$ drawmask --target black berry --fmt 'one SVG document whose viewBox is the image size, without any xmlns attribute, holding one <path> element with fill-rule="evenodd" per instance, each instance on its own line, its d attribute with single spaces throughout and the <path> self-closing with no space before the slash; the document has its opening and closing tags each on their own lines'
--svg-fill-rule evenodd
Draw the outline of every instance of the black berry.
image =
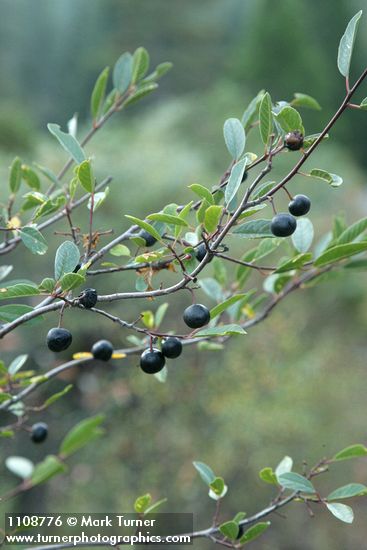
<svg viewBox="0 0 367 550">
<path fill-rule="evenodd" d="M 304 138 L 302 133 L 296 130 L 297 131 L 290 132 L 285 135 L 284 144 L 287 149 L 294 151 L 298 150 L 303 146 Z"/>
<path fill-rule="evenodd" d="M 140 358 L 140 366 L 143 371 L 148 374 L 154 374 L 162 370 L 165 365 L 165 358 L 162 352 L 155 348 L 151 349 L 149 348 L 143 352 Z"/>
<path fill-rule="evenodd" d="M 98 300 L 98 296 L 96 290 L 92 288 L 86 288 L 88 289 L 83 290 L 79 297 L 79 303 L 88 309 L 93 308 L 96 304 Z"/>
<path fill-rule="evenodd" d="M 95 343 L 92 347 L 91 352 L 94 358 L 100 360 L 104 361 L 108 361 L 112 356 L 114 349 L 112 345 L 109 341 L 105 340 L 100 340 Z"/>
<path fill-rule="evenodd" d="M 287 237 L 293 234 L 296 229 L 297 225 L 295 218 L 291 215 L 287 213 L 281 213 L 274 216 L 271 222 L 271 231 L 274 236 L 281 237 Z"/>
<path fill-rule="evenodd" d="M 48 428 L 47 424 L 42 422 L 34 423 L 31 429 L 31 440 L 35 443 L 42 443 L 47 438 L 48 432 Z"/>
<path fill-rule="evenodd" d="M 289 204 L 288 209 L 291 214 L 295 216 L 302 216 L 308 213 L 311 207 L 311 203 L 310 199 L 306 196 L 301 194 L 295 196 Z"/>
<path fill-rule="evenodd" d="M 176 358 L 180 356 L 182 352 L 182 344 L 181 340 L 176 337 L 170 337 L 163 341 L 162 346 L 162 352 L 164 356 L 171 359 Z"/>
<path fill-rule="evenodd" d="M 187 326 L 194 329 L 202 327 L 210 322 L 210 313 L 208 309 L 204 305 L 198 304 L 193 304 L 185 309 L 183 315 L 183 319 Z"/>
<path fill-rule="evenodd" d="M 67 329 L 61 328 L 51 328 L 48 333 L 46 340 L 48 348 L 52 351 L 56 352 L 60 352 L 68 348 L 72 342 L 72 334 Z"/>
<path fill-rule="evenodd" d="M 146 246 L 149 247 L 153 246 L 157 241 L 149 232 L 145 230 L 141 230 L 138 235 L 140 238 L 144 239 Z"/>
<path fill-rule="evenodd" d="M 200 262 L 203 260 L 207 252 L 207 249 L 204 243 L 201 243 L 196 249 L 195 253 L 196 259 Z M 212 257 L 210 257 L 209 261 L 213 260 L 212 259 Z"/>
</svg>

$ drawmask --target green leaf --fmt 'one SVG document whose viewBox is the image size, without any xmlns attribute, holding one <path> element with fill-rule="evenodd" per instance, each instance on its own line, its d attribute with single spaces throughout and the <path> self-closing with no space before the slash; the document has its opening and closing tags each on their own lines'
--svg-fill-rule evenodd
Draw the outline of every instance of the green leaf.
<svg viewBox="0 0 367 550">
<path fill-rule="evenodd" d="M 22 172 L 21 170 L 22 162 L 20 158 L 16 157 L 13 161 L 10 167 L 9 176 L 9 185 L 11 192 L 15 194 L 19 190 L 21 183 L 21 176 Z"/>
<path fill-rule="evenodd" d="M 259 119 L 260 125 L 259 127 L 261 139 L 265 146 L 268 144 L 270 136 L 272 132 L 273 127 L 272 108 L 272 104 L 270 95 L 267 91 L 263 97 L 260 104 L 259 113 Z"/>
<path fill-rule="evenodd" d="M 66 471 L 67 469 L 66 465 L 62 463 L 58 457 L 51 455 L 49 455 L 41 462 L 35 465 L 33 473 L 30 479 L 33 486 L 38 485 L 49 480 L 50 479 L 55 476 Z"/>
<path fill-rule="evenodd" d="M 263 98 L 265 91 L 261 90 L 253 99 L 248 106 L 244 112 L 241 121 L 244 127 L 246 132 L 251 128 L 251 126 L 255 120 L 258 112 L 261 101 Z"/>
<path fill-rule="evenodd" d="M 311 482 L 303 476 L 294 472 L 287 472 L 277 476 L 279 484 L 283 487 L 295 491 L 305 493 L 313 494 L 316 492 Z"/>
<path fill-rule="evenodd" d="M 94 194 L 93 207 L 93 212 L 95 212 L 105 201 L 109 194 L 109 187 L 106 187 L 104 191 L 98 192 Z M 92 197 L 90 197 L 87 204 L 88 209 L 91 210 L 92 206 Z"/>
<path fill-rule="evenodd" d="M 306 253 L 309 249 L 312 243 L 314 236 L 314 230 L 312 222 L 307 218 L 302 218 L 297 220 L 297 227 L 291 238 L 294 246 L 297 251 L 302 254 Z"/>
<path fill-rule="evenodd" d="M 239 294 L 230 297 L 210 310 L 210 315 L 211 319 L 213 319 L 219 315 L 231 306 L 246 297 L 249 294 Z"/>
<path fill-rule="evenodd" d="M 350 483 L 335 490 L 330 493 L 327 497 L 327 501 L 349 498 L 366 494 L 367 488 L 365 485 L 358 483 Z"/>
<path fill-rule="evenodd" d="M 214 204 L 214 199 L 212 194 L 208 189 L 203 186 L 199 184 L 193 184 L 189 186 L 188 187 L 201 198 L 207 200 L 207 201 L 210 205 Z"/>
<path fill-rule="evenodd" d="M 83 150 L 78 142 L 75 137 L 70 134 L 66 133 L 61 130 L 59 125 L 49 123 L 47 127 L 50 133 L 54 135 L 64 149 L 70 154 L 73 159 L 77 164 L 81 164 L 86 159 L 85 154 Z"/>
<path fill-rule="evenodd" d="M 342 232 L 334 244 L 345 244 L 355 240 L 355 239 L 367 229 L 367 218 L 363 218 L 353 224 Z"/>
<path fill-rule="evenodd" d="M 326 505 L 329 511 L 338 519 L 346 523 L 352 524 L 351 523 L 353 522 L 354 518 L 354 514 L 352 508 L 344 504 L 338 503 L 326 503 Z"/>
<path fill-rule="evenodd" d="M 146 222 L 145 221 L 130 215 L 125 215 L 125 217 L 141 228 L 145 230 L 150 234 L 157 240 L 159 241 L 161 240 L 161 236 L 155 228 L 150 224 Z"/>
<path fill-rule="evenodd" d="M 342 178 L 336 174 L 330 173 L 324 170 L 320 169 L 312 169 L 310 173 L 310 176 L 320 179 L 327 182 L 330 186 L 336 188 L 340 186 L 343 182 Z"/>
<path fill-rule="evenodd" d="M 218 282 L 216 279 L 209 277 L 200 280 L 199 283 L 201 287 L 208 297 L 217 301 L 221 302 L 224 298 L 222 286 Z"/>
<path fill-rule="evenodd" d="M 364 98 L 360 104 L 360 108 L 363 110 L 366 110 L 367 108 L 367 97 L 365 98 Z"/>
<path fill-rule="evenodd" d="M 147 515 L 153 513 L 165 503 L 167 502 L 167 498 L 163 498 L 156 502 L 151 505 L 145 510 L 144 515 Z"/>
<path fill-rule="evenodd" d="M 255 239 L 253 238 L 274 237 L 270 229 L 271 220 L 263 219 L 258 219 L 256 220 L 252 220 L 240 225 L 235 227 L 232 233 L 237 235 L 241 237 Z"/>
<path fill-rule="evenodd" d="M 340 72 L 344 77 L 349 78 L 349 74 L 351 61 L 355 39 L 358 26 L 362 13 L 361 9 L 349 22 L 345 31 L 340 41 L 338 51 L 337 65 Z"/>
<path fill-rule="evenodd" d="M 154 213 L 147 216 L 147 219 L 154 221 L 164 222 L 165 223 L 184 227 L 188 227 L 189 225 L 186 221 L 178 216 L 162 213 Z"/>
<path fill-rule="evenodd" d="M 311 253 L 301 253 L 292 258 L 281 263 L 277 268 L 275 272 L 276 273 L 281 273 L 300 268 L 313 257 Z"/>
<path fill-rule="evenodd" d="M 246 138 L 245 131 L 242 124 L 240 120 L 236 118 L 230 118 L 225 121 L 223 129 L 224 139 L 228 150 L 230 154 L 234 160 L 238 160 L 242 154 L 245 148 Z"/>
<path fill-rule="evenodd" d="M 303 144 L 303 148 L 306 149 L 310 147 L 311 147 L 316 140 L 318 140 L 321 134 L 319 133 L 315 133 L 317 134 L 312 134 L 305 136 Z M 322 139 L 322 141 L 325 140 L 329 139 L 329 134 L 325 134 Z"/>
<path fill-rule="evenodd" d="M 236 195 L 239 188 L 240 187 L 247 163 L 248 159 L 245 157 L 235 164 L 232 168 L 225 190 L 225 203 L 229 205 Z"/>
<path fill-rule="evenodd" d="M 30 226 L 26 226 L 19 230 L 19 234 L 24 245 L 34 254 L 42 255 L 46 253 L 48 246 L 46 241 L 42 234 L 34 227 Z"/>
<path fill-rule="evenodd" d="M 49 215 L 59 210 L 66 202 L 66 197 L 63 195 L 58 197 L 54 200 L 49 200 L 42 204 L 36 211 L 33 217 L 33 220 L 37 220 L 41 217 Z"/>
<path fill-rule="evenodd" d="M 219 527 L 220 532 L 227 538 L 231 540 L 236 540 L 237 537 L 239 532 L 239 526 L 237 522 L 233 521 L 228 521 L 226 522 L 221 524 Z"/>
<path fill-rule="evenodd" d="M 4 266 L 0 266 L 0 281 L 1 281 L 7 277 L 12 271 L 13 270 L 13 266 L 11 265 L 2 265 Z"/>
<path fill-rule="evenodd" d="M 11 363 L 8 368 L 8 373 L 12 376 L 16 374 L 22 367 L 28 359 L 28 355 L 27 354 L 23 354 L 18 356 L 11 362 Z"/>
<path fill-rule="evenodd" d="M 119 257 L 120 256 L 130 256 L 130 251 L 127 246 L 121 244 L 117 244 L 119 245 L 116 245 L 109 251 L 111 255 Z"/>
<path fill-rule="evenodd" d="M 0 437 L 5 438 L 10 438 L 14 437 L 15 434 L 14 431 L 10 430 L 0 430 Z"/>
<path fill-rule="evenodd" d="M 4 392 L 2 393 L 0 393 L 0 403 L 7 401 L 12 399 L 12 395 L 8 393 Z"/>
<path fill-rule="evenodd" d="M 46 278 L 44 279 L 43 279 L 39 286 L 39 290 L 42 292 L 46 291 L 44 292 L 52 293 L 55 287 L 56 283 L 55 279 L 51 278 Z"/>
<path fill-rule="evenodd" d="M 103 430 L 101 430 L 100 425 L 104 420 L 104 415 L 98 415 L 93 417 L 83 420 L 76 424 L 68 433 L 63 440 L 60 447 L 60 454 L 65 457 L 67 457 L 73 454 L 78 450 L 90 442 L 103 434 Z"/>
<path fill-rule="evenodd" d="M 149 65 L 150 61 L 149 54 L 144 47 L 140 47 L 135 50 L 133 57 L 132 79 L 132 84 L 134 84 L 144 77 L 149 69 Z"/>
<path fill-rule="evenodd" d="M 5 460 L 5 464 L 8 470 L 14 474 L 22 479 L 27 479 L 31 477 L 34 470 L 34 466 L 33 462 L 26 458 L 18 456 L 10 456 Z"/>
<path fill-rule="evenodd" d="M 316 259 L 314 263 L 315 267 L 319 267 L 333 263 L 337 262 L 348 257 L 355 255 L 367 250 L 367 242 L 366 242 L 344 244 L 340 245 L 334 246 L 328 249 Z"/>
<path fill-rule="evenodd" d="M 79 181 L 83 187 L 88 193 L 92 193 L 94 190 L 95 181 L 92 169 L 90 160 L 85 160 L 78 166 L 76 171 L 77 175 Z"/>
<path fill-rule="evenodd" d="M 146 84 L 138 86 L 137 90 L 131 95 L 129 97 L 124 103 L 125 107 L 126 106 L 130 105 L 141 99 L 152 92 L 158 88 L 158 84 L 154 83 L 150 83 L 152 84 Z"/>
<path fill-rule="evenodd" d="M 319 111 L 321 107 L 317 101 L 317 100 L 310 96 L 306 94 L 300 93 L 295 93 L 294 95 L 295 99 L 292 100 L 291 105 L 297 107 L 303 107 Z"/>
<path fill-rule="evenodd" d="M 159 64 L 153 72 L 145 78 L 142 82 L 146 83 L 147 82 L 151 82 L 151 81 L 160 79 L 165 74 L 174 66 L 171 62 L 164 62 L 160 64 Z"/>
<path fill-rule="evenodd" d="M 78 247 L 71 241 L 64 241 L 59 247 L 56 252 L 55 261 L 55 279 L 58 280 L 65 274 L 68 273 L 73 272 L 79 261 L 80 257 L 80 253 Z"/>
<path fill-rule="evenodd" d="M 68 384 L 62 391 L 56 393 L 51 396 L 44 402 L 43 407 L 44 408 L 48 407 L 68 393 L 73 387 L 73 385 L 72 384 Z"/>
<path fill-rule="evenodd" d="M 153 375 L 160 383 L 164 383 L 167 381 L 168 371 L 167 367 L 165 365 L 161 370 Z"/>
<path fill-rule="evenodd" d="M 195 461 L 194 460 L 193 465 L 198 472 L 203 481 L 209 486 L 214 481 L 216 477 L 214 473 L 210 467 L 204 463 L 199 461 Z"/>
<path fill-rule="evenodd" d="M 273 187 L 275 185 L 275 181 L 268 181 L 270 182 L 265 182 L 261 185 L 257 187 L 252 195 L 252 196 L 254 200 L 261 197 L 265 196 Z"/>
<path fill-rule="evenodd" d="M 113 85 L 119 92 L 122 96 L 126 91 L 130 84 L 132 79 L 133 63 L 133 59 L 132 55 L 128 51 L 120 56 L 115 65 L 113 71 Z"/>
<path fill-rule="evenodd" d="M 66 273 L 61 277 L 60 282 L 61 287 L 64 292 L 69 291 L 81 285 L 85 282 L 85 277 L 77 273 Z"/>
<path fill-rule="evenodd" d="M 158 328 L 161 324 L 162 323 L 167 310 L 169 305 L 168 303 L 162 303 L 158 308 L 155 314 L 155 326 Z"/>
<path fill-rule="evenodd" d="M 300 131 L 304 136 L 304 129 L 301 117 L 297 110 L 290 106 L 285 106 L 278 113 L 274 115 L 277 121 L 285 133 L 296 131 Z"/>
<path fill-rule="evenodd" d="M 92 92 L 91 99 L 91 106 L 90 104 L 92 118 L 97 121 L 100 115 L 105 97 L 106 88 L 110 70 L 107 66 L 100 74 L 97 79 Z"/>
<path fill-rule="evenodd" d="M 0 300 L 19 297 L 34 296 L 39 295 L 39 291 L 37 286 L 28 284 L 19 283 L 9 287 L 5 288 L 0 288 Z"/>
<path fill-rule="evenodd" d="M 223 497 L 224 497 L 227 492 L 228 488 L 225 483 L 223 478 L 219 477 L 216 477 L 209 485 L 210 490 L 209 491 L 209 496 L 215 500 L 217 500 Z"/>
<path fill-rule="evenodd" d="M 146 311 L 142 311 L 141 314 L 141 318 L 144 325 L 148 328 L 152 329 L 154 326 L 154 315 L 152 311 L 148 310 Z"/>
<path fill-rule="evenodd" d="M 60 182 L 57 177 L 52 170 L 35 162 L 33 162 L 33 164 L 39 172 L 40 172 L 50 181 L 55 184 L 59 186 Z"/>
<path fill-rule="evenodd" d="M 332 460 L 335 461 L 346 460 L 355 458 L 367 455 L 367 447 L 366 447 L 362 444 L 356 444 L 347 447 L 335 454 Z"/>
<path fill-rule="evenodd" d="M 151 502 L 152 498 L 150 494 L 148 493 L 146 494 L 141 496 L 136 499 L 134 505 L 134 511 L 140 514 L 145 512 Z"/>
<path fill-rule="evenodd" d="M 277 484 L 277 478 L 271 467 L 264 467 L 259 473 L 259 475 L 260 479 L 267 483 L 272 484 Z"/>
<path fill-rule="evenodd" d="M 244 512 L 238 512 L 233 519 L 237 524 L 243 520 L 246 516 L 246 513 Z"/>
<path fill-rule="evenodd" d="M 207 232 L 210 233 L 214 232 L 217 228 L 223 208 L 222 206 L 218 205 L 212 205 L 207 208 L 205 212 L 204 221 L 204 225 Z"/>
<path fill-rule="evenodd" d="M 253 540 L 260 536 L 262 533 L 266 531 L 271 524 L 271 522 L 259 522 L 245 531 L 244 535 L 240 538 L 239 542 L 240 544 L 244 544 Z"/>
<path fill-rule="evenodd" d="M 37 173 L 28 166 L 24 165 L 22 165 L 22 170 L 21 175 L 25 182 L 30 188 L 39 191 L 41 186 L 39 177 L 38 177 Z"/>
<path fill-rule="evenodd" d="M 234 324 L 229 324 L 227 325 L 220 325 L 215 327 L 211 327 L 201 330 L 193 336 L 198 337 L 206 337 L 223 336 L 240 334 L 242 335 L 246 333 L 242 327 L 238 325 Z"/>
<path fill-rule="evenodd" d="M 13 321 L 24 314 L 32 312 L 34 308 L 30 306 L 21 304 L 11 304 L 0 307 L 0 321 L 8 323 Z M 40 316 L 27 322 L 30 323 L 28 324 L 44 321 L 44 316 Z M 1 300 L 1 293 L 0 298 Z"/>
<path fill-rule="evenodd" d="M 293 461 L 291 457 L 287 456 L 285 456 L 277 466 L 275 470 L 275 474 L 277 478 L 278 477 L 283 474 L 286 473 L 291 472 L 293 465 Z"/>
</svg>

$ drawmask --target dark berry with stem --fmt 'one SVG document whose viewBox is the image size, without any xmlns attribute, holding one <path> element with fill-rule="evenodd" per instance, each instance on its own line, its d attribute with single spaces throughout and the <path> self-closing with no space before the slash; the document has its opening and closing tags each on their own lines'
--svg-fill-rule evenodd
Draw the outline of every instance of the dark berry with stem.
<svg viewBox="0 0 367 550">
<path fill-rule="evenodd" d="M 162 344 L 162 352 L 164 356 L 171 359 L 179 357 L 181 355 L 183 347 L 180 339 L 176 337 L 169 337 L 163 341 Z"/>
<path fill-rule="evenodd" d="M 165 358 L 162 352 L 155 348 L 151 349 L 149 348 L 143 352 L 140 358 L 140 366 L 143 371 L 148 374 L 154 374 L 162 370 L 165 365 Z"/>
<path fill-rule="evenodd" d="M 202 327 L 209 323 L 210 319 L 210 313 L 208 309 L 205 305 L 199 304 L 193 304 L 185 309 L 183 315 L 183 319 L 187 326 L 194 329 Z"/>
<path fill-rule="evenodd" d="M 49 330 L 47 335 L 46 340 L 47 345 L 50 350 L 56 352 L 60 352 L 65 350 L 71 345 L 72 341 L 72 334 L 66 329 L 58 327 Z"/>
<path fill-rule="evenodd" d="M 311 207 L 311 202 L 309 198 L 305 195 L 301 194 L 298 194 L 291 200 L 288 206 L 288 209 L 291 214 L 295 216 L 302 216 L 308 213 Z"/>
<path fill-rule="evenodd" d="M 287 213 L 279 213 L 274 216 L 271 222 L 271 231 L 274 236 L 281 237 L 287 237 L 293 234 L 296 229 L 297 225 L 295 218 L 291 215 Z"/>
</svg>

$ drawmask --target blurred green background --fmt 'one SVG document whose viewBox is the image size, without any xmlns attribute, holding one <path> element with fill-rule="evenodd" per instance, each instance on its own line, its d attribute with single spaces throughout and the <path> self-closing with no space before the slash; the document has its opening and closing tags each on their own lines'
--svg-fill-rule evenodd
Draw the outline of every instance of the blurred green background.
<svg viewBox="0 0 367 550">
<path fill-rule="evenodd" d="M 172 60 L 175 68 L 161 81 L 159 91 L 114 119 L 88 147 L 99 176 L 113 175 L 110 199 L 96 217 L 99 229 L 126 229 L 125 212 L 142 217 L 169 202 L 180 203 L 192 199 L 186 185 L 197 182 L 209 187 L 218 182 L 229 161 L 222 139 L 222 121 L 231 116 L 240 116 L 249 101 L 262 87 L 270 91 L 274 100 L 290 99 L 295 91 L 316 96 L 323 108 L 320 113 L 302 112 L 308 134 L 320 131 L 343 97 L 344 83 L 336 68 L 337 45 L 349 18 L 360 9 L 367 8 L 367 1 L 336 0 L 332 3 L 255 0 L 76 0 L 51 1 L 0 0 L 0 150 L 1 200 L 5 199 L 8 166 L 16 153 L 28 162 L 35 160 L 57 171 L 67 157 L 46 130 L 47 121 L 64 125 L 76 111 L 79 115 L 81 136 L 88 119 L 89 97 L 95 79 L 104 65 L 112 65 L 121 52 L 143 45 L 151 52 L 152 65 Z M 162 384 L 136 369 L 137 358 L 79 368 L 36 394 L 34 405 L 69 381 L 75 384 L 75 390 L 46 413 L 51 435 L 45 445 L 33 447 L 23 433 L 15 441 L 1 442 L 4 458 L 12 453 L 40 461 L 47 452 L 54 452 L 66 431 L 80 419 L 105 410 L 108 414 L 106 436 L 71 459 L 69 473 L 8 503 L 6 510 L 64 512 L 128 512 L 136 496 L 150 491 L 155 498 L 169 497 L 169 510 L 195 512 L 198 527 L 208 526 L 215 509 L 191 464 L 194 459 L 207 462 L 230 486 L 223 508 L 223 520 L 241 509 L 250 514 L 265 506 L 273 496 L 271 487 L 260 482 L 257 473 L 263 466 L 275 466 L 285 454 L 292 456 L 298 469 L 305 459 L 309 465 L 349 444 L 366 441 L 366 353 L 367 299 L 364 273 L 350 273 L 331 282 L 288 297 L 269 319 L 240 339 L 232 339 L 223 352 L 199 352 L 192 348 L 170 366 L 167 384 Z M 366 215 L 366 114 L 349 111 L 333 130 L 333 136 L 307 166 L 324 168 L 343 176 L 345 183 L 339 190 L 297 178 L 290 191 L 307 191 L 313 201 L 311 216 L 316 228 L 316 240 L 331 227 L 333 214 L 346 210 L 349 222 Z M 343 524 L 318 507 L 313 521 L 301 504 L 285 511 L 286 519 L 274 515 L 270 531 L 253 544 L 253 549 L 294 550 L 310 549 L 359 550 L 365 546 L 365 499 L 352 503 L 357 515 L 353 527 Z M 57 363 L 43 344 L 47 329 L 55 324 L 56 316 L 50 315 L 44 325 L 16 330 L 1 343 L 1 357 L 8 362 L 21 351 L 30 353 L 29 365 L 41 373 Z M 60 360 L 67 360 L 73 352 L 89 349 L 102 335 L 121 347 L 127 344 L 125 332 L 92 315 L 66 313 L 65 323 L 74 333 L 74 345 Z M 20 247 L 3 262 L 14 264 L 14 278 L 26 277 L 37 281 L 52 274 L 54 253 L 61 239 L 54 237 L 48 255 L 38 258 Z M 324 492 L 351 481 L 367 482 L 366 461 L 341 463 L 319 481 Z M 101 293 L 132 288 L 133 278 L 117 274 L 92 281 Z M 177 320 L 190 298 L 185 293 L 169 298 L 170 307 L 164 325 L 168 329 L 183 328 Z M 352 67 L 354 77 L 363 67 L 367 45 L 366 20 L 362 20 Z M 141 309 L 156 309 L 163 299 L 152 304 L 122 303 L 109 308 L 128 320 L 134 320 Z M 3 494 L 17 481 L 1 466 Z M 78 210 L 77 224 L 87 228 L 86 210 Z M 276 178 L 291 161 L 288 156 L 275 171 Z M 211 548 L 213 543 L 199 540 L 194 548 Z M 197 293 L 201 301 L 213 305 L 205 295 Z M 367 95 L 365 85 L 355 102 Z M 276 202 L 285 208 L 285 195 Z M 248 145 L 258 151 L 255 138 Z"/>
</svg>

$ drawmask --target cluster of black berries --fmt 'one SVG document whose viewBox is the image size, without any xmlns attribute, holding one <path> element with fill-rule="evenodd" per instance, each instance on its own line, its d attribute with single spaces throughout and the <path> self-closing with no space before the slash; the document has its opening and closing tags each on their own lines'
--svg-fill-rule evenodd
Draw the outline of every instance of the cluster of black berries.
<svg viewBox="0 0 367 550">
<path fill-rule="evenodd" d="M 149 348 L 143 352 L 140 358 L 140 367 L 145 373 L 154 374 L 162 370 L 165 365 L 166 358 L 173 359 L 179 357 L 182 352 L 182 343 L 180 339 L 176 337 L 169 337 L 162 341 L 161 350 L 154 348 Z M 183 319 L 187 326 L 194 329 L 202 327 L 210 322 L 210 312 L 204 305 L 198 304 L 193 304 L 185 309 L 183 315 Z"/>
<path fill-rule="evenodd" d="M 271 222 L 271 232 L 278 237 L 287 237 L 293 234 L 297 226 L 296 220 L 294 216 L 303 216 L 309 212 L 311 205 L 310 199 L 306 195 L 298 194 L 290 202 L 288 206 L 289 213 L 279 213 L 274 216 Z"/>
<path fill-rule="evenodd" d="M 271 223 L 271 232 L 278 237 L 287 237 L 293 234 L 297 227 L 297 223 L 294 216 L 303 216 L 309 212 L 311 205 L 311 201 L 307 196 L 299 194 L 292 199 L 288 206 L 289 213 L 280 213 L 274 216 Z M 301 149 L 304 142 L 303 134 L 297 130 L 286 134 L 284 141 L 285 147 L 293 151 Z"/>
</svg>

